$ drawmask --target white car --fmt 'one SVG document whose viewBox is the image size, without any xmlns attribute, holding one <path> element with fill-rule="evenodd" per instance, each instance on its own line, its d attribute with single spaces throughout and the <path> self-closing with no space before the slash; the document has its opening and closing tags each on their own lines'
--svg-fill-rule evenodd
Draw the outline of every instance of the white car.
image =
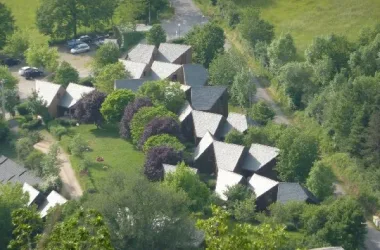
<svg viewBox="0 0 380 250">
<path fill-rule="evenodd" d="M 70 50 L 70 51 L 71 54 L 75 54 L 82 53 L 90 51 L 90 46 L 88 44 L 84 43 L 83 43 L 81 44 L 80 44 Z"/>
<path fill-rule="evenodd" d="M 21 68 L 20 68 L 18 72 L 18 73 L 20 76 L 24 76 L 26 71 L 34 69 L 32 70 L 38 70 L 37 68 L 28 66 L 26 66 Z"/>
</svg>

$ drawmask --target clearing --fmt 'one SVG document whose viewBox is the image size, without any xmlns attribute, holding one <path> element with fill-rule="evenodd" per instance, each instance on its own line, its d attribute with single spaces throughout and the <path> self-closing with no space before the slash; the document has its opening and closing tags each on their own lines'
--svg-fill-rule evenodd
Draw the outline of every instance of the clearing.
<svg viewBox="0 0 380 250">
<path fill-rule="evenodd" d="M 70 156 L 71 163 L 73 168 L 79 177 L 79 181 L 83 189 L 87 190 L 95 188 L 99 180 L 106 178 L 109 173 L 114 170 L 123 171 L 127 173 L 142 171 L 142 167 L 144 162 L 145 157 L 143 153 L 134 149 L 134 146 L 129 142 L 120 138 L 116 127 L 108 127 L 101 129 L 97 129 L 95 125 L 90 125 L 84 124 L 77 127 L 70 128 L 70 135 L 62 137 L 61 144 L 64 150 L 66 151 L 71 139 L 75 134 L 80 134 L 84 140 L 88 142 L 91 150 L 85 153 L 85 157 L 91 161 L 91 166 L 87 175 L 80 174 L 80 164 L 81 160 L 78 157 Z M 105 160 L 101 162 L 96 161 L 97 157 L 101 157 Z"/>
<path fill-rule="evenodd" d="M 16 25 L 21 29 L 32 28 L 36 28 L 35 21 L 36 11 L 39 5 L 39 0 L 0 0 L 0 2 L 1 2 L 8 6 L 11 10 L 14 16 L 16 21 Z"/>
<path fill-rule="evenodd" d="M 276 0 L 236 0 L 242 8 L 249 6 L 257 7 L 261 8 L 263 18 L 271 22 L 275 27 L 276 35 L 289 32 L 294 38 L 299 54 L 303 55 L 303 52 L 313 40 L 316 35 L 327 35 L 333 33 L 347 36 L 351 41 L 355 41 L 358 37 L 359 30 L 366 26 L 373 26 L 376 22 L 380 22 L 380 0 L 363 0 L 359 1 L 355 0 Z"/>
</svg>

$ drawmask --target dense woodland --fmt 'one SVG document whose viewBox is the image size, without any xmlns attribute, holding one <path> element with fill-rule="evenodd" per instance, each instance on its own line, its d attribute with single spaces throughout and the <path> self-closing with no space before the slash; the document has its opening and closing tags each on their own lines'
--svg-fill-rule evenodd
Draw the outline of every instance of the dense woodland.
<svg viewBox="0 0 380 250">
<path fill-rule="evenodd" d="M 251 53 L 270 74 L 273 86 L 286 97 L 288 106 L 296 112 L 293 125 L 287 126 L 272 123 L 275 112 L 263 102 L 253 103 L 252 95 L 257 91 L 252 83 L 253 75 L 237 50 L 224 51 L 224 33 L 217 21 L 195 28 L 181 41 L 192 46 L 194 60 L 208 68 L 210 75 L 210 85 L 229 85 L 230 102 L 243 110 L 262 126 L 250 127 L 246 135 L 233 130 L 226 137 L 227 142 L 245 145 L 259 143 L 278 147 L 281 152 L 276 168 L 281 181 L 299 182 L 310 189 L 321 202 L 318 206 L 296 202 L 284 204 L 274 204 L 262 213 L 255 210 L 255 197 L 251 190 L 239 185 L 230 188 L 226 194 L 228 201 L 222 201 L 212 191 L 216 182 L 196 174 L 188 168 L 194 144 L 185 141 L 180 131 L 177 113 L 185 101 L 185 96 L 178 84 L 169 85 L 164 81 L 147 82 L 135 93 L 128 90 L 113 91 L 113 80 L 130 77 L 118 61 L 120 51 L 113 45 L 104 45 L 96 53 L 92 67 L 95 76 L 91 81 L 97 89 L 82 97 L 75 110 L 75 122 L 52 120 L 48 117 L 42 101 L 35 94 L 20 105 L 15 93 L 16 80 L 6 67 L 0 67 L 0 78 L 6 79 L 8 112 L 21 115 L 27 124 L 18 135 L 10 133 L 6 121 L 0 123 L 0 144 L 16 148 L 18 160 L 47 180 L 58 175 L 59 164 L 54 147 L 46 157 L 37 154 L 32 145 L 41 139 L 36 129 L 42 125 L 35 122 L 37 114 L 43 116 L 47 130 L 59 140 L 70 133 L 71 126 L 77 122 L 95 124 L 97 129 L 119 125 L 120 136 L 145 153 L 145 163 L 138 172 L 131 174 L 111 171 L 99 184 L 88 190 L 79 201 L 71 201 L 52 210 L 43 222 L 35 208 L 25 206 L 27 199 L 18 185 L 0 185 L 0 249 L 152 249 L 226 249 L 307 249 L 326 246 L 341 246 L 348 250 L 361 248 L 366 232 L 364 215 L 375 213 L 380 205 L 379 167 L 380 135 L 378 124 L 380 120 L 379 91 L 380 25 L 364 29 L 356 43 L 349 42 L 345 37 L 337 36 L 317 37 L 305 52 L 304 60 L 299 59 L 291 34 L 274 37 L 274 26 L 262 19 L 257 9 L 246 9 L 240 13 L 232 1 L 221 0 L 210 2 L 231 28 L 236 30 L 249 45 Z M 69 5 L 58 6 L 56 1 L 47 1 L 38 11 L 37 24 L 41 31 L 54 37 L 74 36 L 79 26 L 92 26 L 97 27 L 131 6 L 139 10 L 138 15 L 123 21 L 128 22 L 149 18 L 148 1 L 123 1 L 118 5 L 113 1 L 101 1 L 110 12 L 102 12 L 102 4 L 90 10 L 87 1 L 76 1 L 76 9 Z M 24 37 L 15 30 L 11 11 L 0 3 L 0 17 L 6 21 L 0 23 L 0 45 L 5 51 L 21 53 L 30 65 L 48 68 L 56 72 L 54 81 L 64 86 L 73 81 L 80 82 L 78 72 L 68 64 L 57 62 L 57 52 L 46 43 L 36 44 L 26 36 L 23 43 L 10 43 L 15 36 Z M 91 169 L 92 163 L 85 155 L 89 147 L 79 134 L 71 139 L 68 151 L 79 160 L 82 172 Z M 337 198 L 333 196 L 333 183 L 337 177 L 345 179 L 351 184 L 347 188 L 352 195 Z M 151 44 L 163 42 L 162 30 L 157 26 L 147 35 Z M 162 163 L 179 164 L 178 170 L 163 177 Z M 59 183 L 48 182 L 47 189 L 59 189 Z M 204 246 L 197 245 L 204 234 Z M 42 15 L 43 11 L 52 14 L 57 10 L 57 15 Z M 108 16 L 97 16 L 96 10 Z"/>
</svg>

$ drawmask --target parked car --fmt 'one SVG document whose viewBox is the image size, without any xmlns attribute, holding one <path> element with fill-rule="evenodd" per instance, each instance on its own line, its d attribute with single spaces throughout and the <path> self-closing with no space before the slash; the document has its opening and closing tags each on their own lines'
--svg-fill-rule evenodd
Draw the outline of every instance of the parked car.
<svg viewBox="0 0 380 250">
<path fill-rule="evenodd" d="M 104 44 L 105 39 L 103 38 L 99 38 L 95 40 L 94 43 L 97 47 L 99 47 Z"/>
<path fill-rule="evenodd" d="M 14 58 L 4 58 L 6 59 L 2 59 L 0 62 L 0 64 L 7 65 L 9 67 L 17 65 L 21 63 L 21 60 Z"/>
<path fill-rule="evenodd" d="M 67 42 L 67 46 L 70 50 L 71 49 L 81 44 L 83 44 L 83 42 L 78 39 L 74 39 Z"/>
<path fill-rule="evenodd" d="M 84 35 L 80 37 L 79 38 L 78 40 L 83 43 L 87 43 L 88 44 L 92 42 L 92 41 L 91 37 L 87 35 Z"/>
<path fill-rule="evenodd" d="M 29 68 L 31 69 L 27 69 L 24 73 L 24 77 L 27 79 L 32 79 L 38 77 L 40 77 L 44 75 L 43 71 L 40 70 L 36 68 Z"/>
<path fill-rule="evenodd" d="M 70 50 L 70 53 L 75 54 L 82 53 L 90 51 L 90 46 L 88 44 L 84 43 L 82 43 L 75 47 Z"/>
<path fill-rule="evenodd" d="M 24 76 L 26 71 L 28 71 L 32 69 L 36 69 L 38 68 L 27 66 L 20 68 L 18 72 L 18 73 L 20 76 Z"/>
</svg>

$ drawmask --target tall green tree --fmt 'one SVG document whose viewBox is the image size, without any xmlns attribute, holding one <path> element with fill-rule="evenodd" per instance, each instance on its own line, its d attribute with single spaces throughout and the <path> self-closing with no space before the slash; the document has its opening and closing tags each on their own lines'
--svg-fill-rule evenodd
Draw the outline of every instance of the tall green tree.
<svg viewBox="0 0 380 250">
<path fill-rule="evenodd" d="M 318 199 L 322 200 L 334 194 L 333 193 L 335 188 L 333 184 L 334 180 L 336 179 L 334 174 L 331 169 L 331 167 L 327 165 L 320 161 L 317 162 L 315 162 L 309 174 L 306 184 L 308 188 Z"/>
<path fill-rule="evenodd" d="M 8 55 L 17 58 L 22 58 L 24 55 L 25 51 L 29 48 L 29 44 L 30 40 L 29 33 L 25 30 L 16 30 L 11 36 L 7 37 L 6 45 L 4 47 L 4 52 Z"/>
<path fill-rule="evenodd" d="M 267 51 L 269 60 L 270 69 L 275 73 L 279 70 L 280 67 L 289 62 L 297 60 L 296 59 L 296 50 L 292 36 L 289 34 L 285 34 L 287 35 L 283 35 L 276 39 L 272 41 L 272 42 L 269 46 Z"/>
<path fill-rule="evenodd" d="M 16 107 L 20 102 L 20 100 L 17 89 L 7 89 L 4 91 L 5 103 L 5 109 L 13 116 L 15 115 Z"/>
<path fill-rule="evenodd" d="M 6 42 L 7 38 L 7 37 L 11 35 L 15 28 L 15 21 L 10 9 L 3 3 L 0 3 L 0 49 L 2 49 Z"/>
<path fill-rule="evenodd" d="M 250 116 L 251 116 L 254 121 L 259 123 L 260 124 L 265 125 L 272 120 L 273 120 L 276 114 L 274 110 L 268 105 L 263 101 L 260 101 L 255 104 L 252 107 L 249 111 Z"/>
<path fill-rule="evenodd" d="M 243 66 L 243 64 L 238 56 L 236 51 L 230 51 L 218 54 L 211 62 L 209 68 L 209 75 L 211 85 L 217 85 L 232 86 L 235 76 L 239 72 Z"/>
<path fill-rule="evenodd" d="M 26 62 L 31 66 L 37 67 L 49 70 L 50 71 L 55 71 L 55 70 L 58 66 L 58 61 L 59 57 L 58 52 L 56 48 L 50 48 L 47 43 L 45 44 L 32 44 L 25 53 Z"/>
<path fill-rule="evenodd" d="M 131 90 L 125 89 L 118 89 L 120 90 L 116 90 L 107 96 L 105 100 L 102 104 L 100 111 L 107 122 L 120 122 L 122 116 L 125 108 L 127 105 L 135 99 L 135 95 Z"/>
<path fill-rule="evenodd" d="M 42 170 L 43 176 L 47 177 L 50 176 L 58 176 L 60 170 L 61 162 L 59 158 L 58 159 L 58 154 L 60 149 L 58 144 L 53 144 L 50 148 L 48 153 L 43 159 L 41 163 Z"/>
<path fill-rule="evenodd" d="M 33 206 L 29 208 L 20 208 L 12 212 L 12 223 L 14 228 L 13 231 L 13 238 L 8 245 L 8 249 L 23 250 L 30 250 L 35 249 L 39 239 L 40 234 L 42 233 L 43 227 L 43 222 L 41 217 L 39 213 L 37 212 L 36 207 Z"/>
<path fill-rule="evenodd" d="M 235 75 L 233 83 L 230 90 L 231 98 L 233 102 L 243 108 L 246 108 L 251 106 L 253 101 L 254 96 L 256 93 L 256 86 L 253 82 L 252 79 L 252 75 L 247 69 L 243 69 Z"/>
<path fill-rule="evenodd" d="M 115 80 L 128 78 L 130 77 L 129 72 L 126 71 L 123 64 L 119 62 L 116 63 L 107 65 L 102 68 L 101 69 L 98 73 L 95 78 L 95 86 L 101 91 L 105 93 L 111 93 L 114 89 L 114 84 Z"/>
<path fill-rule="evenodd" d="M 193 58 L 195 62 L 202 64 L 207 68 L 211 62 L 216 56 L 218 53 L 223 52 L 224 48 L 224 43 L 225 37 L 223 29 L 214 23 L 209 23 L 202 26 L 196 26 L 186 35 L 185 39 L 187 44 L 191 45 L 193 50 Z"/>
<path fill-rule="evenodd" d="M 93 63 L 93 67 L 95 72 L 97 72 L 107 65 L 117 63 L 120 56 L 120 51 L 118 47 L 113 43 L 107 43 L 105 44 L 104 44 L 96 51 Z"/>
<path fill-rule="evenodd" d="M 54 82 L 64 86 L 66 88 L 69 83 L 78 83 L 79 81 L 79 72 L 67 62 L 65 61 L 63 61 L 58 68 L 55 74 L 54 81 Z"/>
<path fill-rule="evenodd" d="M 154 24 L 147 34 L 147 41 L 148 43 L 156 46 L 157 47 L 162 43 L 166 42 L 166 33 L 162 26 L 158 24 Z"/>
<path fill-rule="evenodd" d="M 23 192 L 21 185 L 7 184 L 0 184 L 0 244 L 0 249 L 6 249 L 9 243 L 12 238 L 12 228 L 13 230 L 12 221 L 12 212 L 27 205 L 28 198 Z"/>
<path fill-rule="evenodd" d="M 9 69 L 5 66 L 0 66 L 0 80 L 1 78 L 4 82 L 4 84 L 5 88 L 10 89 L 14 89 L 16 86 L 18 82 L 18 79 L 12 75 L 12 74 Z"/>
<path fill-rule="evenodd" d="M 378 109 L 373 112 L 373 113 L 370 118 L 369 122 L 368 127 L 365 132 L 365 141 L 363 155 L 363 156 L 367 163 L 368 161 L 368 165 L 377 166 L 380 164 L 380 131 L 379 127 L 380 117 L 380 113 L 379 109 Z"/>
</svg>

